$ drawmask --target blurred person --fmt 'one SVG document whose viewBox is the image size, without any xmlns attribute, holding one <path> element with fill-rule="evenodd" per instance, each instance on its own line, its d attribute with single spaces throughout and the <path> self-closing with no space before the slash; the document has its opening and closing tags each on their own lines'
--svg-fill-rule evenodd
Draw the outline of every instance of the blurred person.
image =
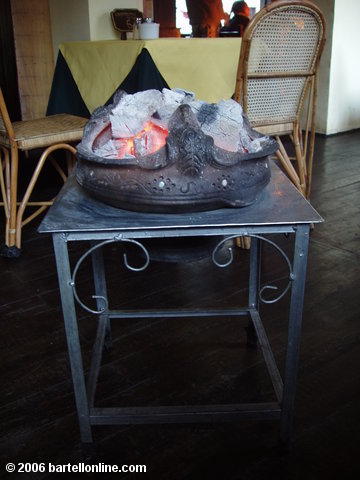
<svg viewBox="0 0 360 480">
<path fill-rule="evenodd" d="M 219 35 L 221 24 L 221 20 L 228 21 L 229 15 L 223 11 L 223 5 L 221 0 L 186 0 L 187 9 L 190 23 L 192 27 L 192 37 L 218 37 Z"/>
<path fill-rule="evenodd" d="M 220 36 L 224 33 L 230 33 L 229 34 L 234 32 L 234 35 L 242 37 L 244 31 L 248 24 L 250 20 L 250 11 L 248 6 L 245 1 L 235 1 L 232 6 L 230 15 L 230 19 L 228 23 L 220 30 Z"/>
</svg>

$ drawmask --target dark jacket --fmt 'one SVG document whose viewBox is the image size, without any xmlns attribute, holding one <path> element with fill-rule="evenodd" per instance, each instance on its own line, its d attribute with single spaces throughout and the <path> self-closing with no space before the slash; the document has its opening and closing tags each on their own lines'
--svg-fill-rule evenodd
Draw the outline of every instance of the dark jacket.
<svg viewBox="0 0 360 480">
<path fill-rule="evenodd" d="M 237 36 L 238 36 L 242 37 L 244 31 L 250 20 L 247 16 L 240 14 L 238 14 L 231 18 L 228 25 L 224 27 L 221 28 L 220 33 L 232 32 L 236 32 Z"/>
</svg>

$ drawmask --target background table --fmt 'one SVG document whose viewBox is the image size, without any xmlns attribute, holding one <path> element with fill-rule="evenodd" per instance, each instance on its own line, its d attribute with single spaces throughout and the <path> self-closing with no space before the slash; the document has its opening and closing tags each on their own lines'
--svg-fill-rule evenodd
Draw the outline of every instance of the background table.
<svg viewBox="0 0 360 480">
<path fill-rule="evenodd" d="M 47 112 L 48 115 L 58 113 L 69 113 L 89 116 L 95 108 L 107 103 L 117 88 L 121 87 L 129 93 L 152 88 L 161 89 L 165 87 L 185 89 L 194 92 L 197 98 L 209 102 L 217 102 L 222 99 L 229 99 L 234 93 L 241 42 L 240 38 L 163 38 L 155 40 L 97 41 L 87 42 L 69 42 L 60 45 Z"/>
<path fill-rule="evenodd" d="M 77 183 L 73 174 L 69 179 L 39 227 L 40 233 L 52 233 L 53 237 L 65 326 L 82 441 L 84 445 L 92 445 L 92 425 L 144 423 L 199 422 L 234 420 L 254 418 L 265 419 L 280 419 L 280 439 L 285 442 L 289 440 L 291 434 L 301 327 L 310 224 L 323 221 L 318 214 L 279 169 L 273 165 L 271 182 L 256 203 L 248 207 L 236 209 L 221 209 L 207 212 L 174 214 L 156 214 L 128 211 L 108 206 L 90 197 Z M 96 387 L 106 335 L 110 333 L 110 319 L 195 317 L 228 316 L 240 317 L 245 316 L 249 317 L 258 338 L 275 392 L 275 401 L 246 404 L 179 406 L 155 406 L 110 408 L 104 407 L 99 408 L 94 405 Z M 144 239 L 159 238 L 176 239 L 190 237 L 219 237 L 219 241 L 212 254 L 213 262 L 220 267 L 226 267 L 233 260 L 219 260 L 218 253 L 222 244 L 242 235 L 251 235 L 251 240 L 248 306 L 241 308 L 220 310 L 212 309 L 150 311 L 138 310 L 115 310 L 110 308 L 107 296 L 106 277 L 101 252 L 102 246 L 119 242 L 132 243 L 145 257 L 144 265 L 135 268 L 145 272 L 151 258 L 146 248 L 141 243 Z M 283 381 L 274 359 L 259 313 L 259 302 L 267 302 L 263 297 L 264 286 L 260 287 L 261 255 L 261 242 L 267 242 L 283 256 L 289 268 L 289 286 L 278 296 L 277 301 L 289 290 L 291 291 L 285 371 Z M 99 315 L 98 328 L 86 387 L 79 337 L 75 300 L 87 311 Z M 78 298 L 76 287 L 76 274 L 82 263 L 88 256 L 92 256 L 97 309 L 91 309 Z M 294 234 L 295 238 L 292 262 L 268 235 L 278 233 Z M 68 243 L 89 240 L 92 246 L 70 267 Z M 133 269 L 124 255 L 124 261 L 129 270 Z"/>
</svg>

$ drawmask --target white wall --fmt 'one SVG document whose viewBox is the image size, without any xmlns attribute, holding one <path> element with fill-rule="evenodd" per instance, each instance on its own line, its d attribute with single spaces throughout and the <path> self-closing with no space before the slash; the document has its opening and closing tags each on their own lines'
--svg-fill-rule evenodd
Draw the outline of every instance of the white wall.
<svg viewBox="0 0 360 480">
<path fill-rule="evenodd" d="M 360 128 L 360 58 L 359 54 L 360 36 L 360 29 L 359 25 L 360 13 L 360 2 L 357 0 L 335 0 L 335 6 L 333 36 L 332 47 L 330 71 L 330 81 L 327 126 L 326 133 L 330 134 L 353 129 Z"/>
<path fill-rule="evenodd" d="M 59 44 L 67 41 L 84 40 L 90 40 L 88 0 L 49 0 L 52 36 L 55 61 L 57 57 Z"/>
<path fill-rule="evenodd" d="M 360 17 L 360 0 L 313 0 L 323 12 L 326 23 L 326 43 L 320 63 L 318 100 L 317 105 L 317 126 L 316 130 L 320 133 L 329 134 L 360 128 L 360 65 L 358 49 L 360 42 L 360 30 L 358 21 Z"/>
<path fill-rule="evenodd" d="M 59 44 L 68 41 L 95 40 L 120 39 L 120 33 L 114 30 L 111 20 L 110 12 L 116 8 L 136 8 L 143 12 L 143 0 L 49 0 L 54 54 L 54 58 L 57 58 Z"/>
<path fill-rule="evenodd" d="M 110 14 L 111 11 L 117 8 L 135 8 L 143 12 L 143 0 L 88 0 L 89 8 L 90 30 L 90 40 L 120 39 L 120 32 L 117 32 L 113 27 Z"/>
<path fill-rule="evenodd" d="M 334 0 L 315 0 L 315 2 L 322 12 L 324 16 L 326 24 L 326 40 L 319 66 L 318 98 L 317 101 L 316 131 L 322 133 L 326 133 L 327 129 L 327 122 L 329 102 L 329 96 L 330 80 L 329 75 L 330 71 L 332 47 L 332 36 L 334 16 Z"/>
</svg>

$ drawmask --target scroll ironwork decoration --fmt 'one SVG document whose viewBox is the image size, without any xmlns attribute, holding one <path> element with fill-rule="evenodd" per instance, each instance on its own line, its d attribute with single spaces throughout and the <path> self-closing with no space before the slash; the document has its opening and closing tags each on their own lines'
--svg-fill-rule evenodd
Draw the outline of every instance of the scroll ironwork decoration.
<svg viewBox="0 0 360 480">
<path fill-rule="evenodd" d="M 146 248 L 139 242 L 133 239 L 123 238 L 121 234 L 113 238 L 99 243 L 95 245 L 86 251 L 80 258 L 77 262 L 74 269 L 70 284 L 72 288 L 74 297 L 81 307 L 90 313 L 95 314 L 101 314 L 107 311 L 109 306 L 107 298 L 103 296 L 99 295 L 92 295 L 92 298 L 96 300 L 102 300 L 103 306 L 99 310 L 95 310 L 90 308 L 83 303 L 79 297 L 76 288 L 76 276 L 79 269 L 82 264 L 86 258 L 96 250 L 108 244 L 112 243 L 121 242 L 125 242 L 130 243 L 135 245 L 141 249 L 145 255 L 145 260 L 144 264 L 140 267 L 135 267 L 130 265 L 128 261 L 126 253 L 123 254 L 123 258 L 125 266 L 130 270 L 135 272 L 139 272 L 145 270 L 148 266 L 150 262 L 150 256 Z"/>
<path fill-rule="evenodd" d="M 279 252 L 286 262 L 289 270 L 289 280 L 287 285 L 283 291 L 276 297 L 269 300 L 264 298 L 263 293 L 267 290 L 279 290 L 278 286 L 270 285 L 266 285 L 262 286 L 259 292 L 259 298 L 262 303 L 269 304 L 275 303 L 284 297 L 290 288 L 291 284 L 294 279 L 292 265 L 288 257 L 282 249 L 275 243 L 269 239 L 264 237 L 260 235 L 252 234 L 243 234 L 246 236 L 259 239 L 269 244 Z M 219 267 L 222 268 L 228 267 L 233 261 L 234 258 L 232 246 L 228 248 L 229 258 L 226 262 L 219 262 L 216 258 L 222 246 L 228 241 L 239 237 L 240 235 L 236 234 L 225 238 L 220 241 L 213 251 L 212 258 L 214 264 Z"/>
</svg>

